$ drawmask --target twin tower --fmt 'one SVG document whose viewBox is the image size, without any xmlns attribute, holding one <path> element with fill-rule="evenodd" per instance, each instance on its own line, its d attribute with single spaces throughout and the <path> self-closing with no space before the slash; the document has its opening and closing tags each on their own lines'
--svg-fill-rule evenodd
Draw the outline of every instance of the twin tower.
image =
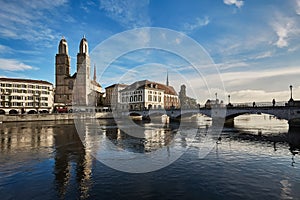
<svg viewBox="0 0 300 200">
<path fill-rule="evenodd" d="M 56 106 L 71 106 L 75 104 L 85 106 L 89 105 L 89 96 L 92 92 L 91 89 L 100 86 L 96 81 L 96 72 L 94 67 L 94 80 L 90 80 L 90 59 L 88 49 L 88 43 L 85 37 L 83 37 L 80 42 L 79 49 L 77 56 L 77 68 L 76 72 L 72 75 L 70 75 L 70 68 L 71 70 L 70 62 L 70 58 L 68 52 L 68 46 L 67 42 L 64 37 L 60 40 L 58 48 L 58 53 L 56 54 L 55 69 L 55 92 L 54 101 Z"/>
</svg>

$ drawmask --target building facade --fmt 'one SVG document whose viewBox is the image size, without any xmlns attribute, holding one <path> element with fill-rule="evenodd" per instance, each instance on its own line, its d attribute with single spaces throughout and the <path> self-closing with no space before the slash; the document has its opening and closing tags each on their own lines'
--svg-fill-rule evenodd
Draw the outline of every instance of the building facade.
<svg viewBox="0 0 300 200">
<path fill-rule="evenodd" d="M 179 97 L 182 110 L 183 109 L 197 108 L 198 106 L 196 99 L 192 98 L 187 96 L 186 91 L 186 87 L 185 85 L 181 85 L 181 88 L 179 92 Z"/>
<path fill-rule="evenodd" d="M 6 114 L 10 113 L 14 114 L 19 113 L 28 113 L 29 111 L 34 112 L 52 112 L 53 105 L 54 101 L 53 96 L 53 85 L 47 81 L 37 80 L 24 79 L 6 78 L 0 78 L 0 89 L 1 103 L 0 110 L 4 111 Z"/>
<path fill-rule="evenodd" d="M 105 88 L 105 94 L 106 94 L 104 102 L 105 102 L 104 105 L 115 109 L 117 108 L 118 102 L 122 101 L 121 100 L 120 93 L 120 91 L 124 89 L 129 85 L 123 84 L 114 84 Z"/>
<path fill-rule="evenodd" d="M 175 109 L 180 107 L 179 99 L 177 94 L 173 87 L 158 83 L 146 80 L 138 81 L 128 86 L 124 89 L 120 91 L 120 104 L 123 109 L 135 110 L 156 109 L 171 109 L 171 108 Z"/>
<path fill-rule="evenodd" d="M 80 42 L 79 49 L 77 56 L 77 68 L 76 72 L 72 76 L 70 73 L 71 69 L 70 58 L 68 51 L 68 46 L 67 41 L 63 38 L 59 41 L 58 52 L 55 59 L 55 92 L 54 101 L 56 106 L 70 106 L 74 105 L 87 106 L 96 106 L 98 99 L 101 94 L 101 86 L 96 80 L 96 68 L 94 65 L 94 76 L 92 81 L 90 77 L 91 70 L 90 64 L 90 60 L 88 48 L 88 43 L 85 37 L 83 37 Z"/>
</svg>

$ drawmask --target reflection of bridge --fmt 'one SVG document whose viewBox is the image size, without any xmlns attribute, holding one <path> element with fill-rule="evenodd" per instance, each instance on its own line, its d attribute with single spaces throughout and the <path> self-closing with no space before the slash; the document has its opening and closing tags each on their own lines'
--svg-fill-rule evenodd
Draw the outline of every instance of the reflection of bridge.
<svg viewBox="0 0 300 200">
<path fill-rule="evenodd" d="M 213 109 L 207 108 L 193 109 L 171 110 L 151 110 L 122 112 L 123 116 L 126 115 L 139 115 L 145 118 L 148 118 L 152 116 L 156 116 L 166 114 L 172 119 L 177 119 L 181 117 L 194 115 L 197 114 L 202 114 L 212 118 L 212 119 L 219 118 L 224 118 L 228 122 L 233 122 L 234 118 L 240 115 L 247 114 L 259 114 L 263 113 L 272 115 L 280 119 L 284 119 L 288 121 L 290 125 L 293 124 L 300 124 L 300 107 L 278 106 L 271 107 L 269 106 L 262 107 L 229 107 L 225 108 L 223 107 L 211 108 Z"/>
</svg>

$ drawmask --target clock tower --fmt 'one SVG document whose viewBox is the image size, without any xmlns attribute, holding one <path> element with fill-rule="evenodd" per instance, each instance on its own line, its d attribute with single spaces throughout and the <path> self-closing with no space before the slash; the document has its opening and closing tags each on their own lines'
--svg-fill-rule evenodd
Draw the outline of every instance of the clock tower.
<svg viewBox="0 0 300 200">
<path fill-rule="evenodd" d="M 64 37 L 59 41 L 58 52 L 56 55 L 55 72 L 55 94 L 54 99 L 55 103 L 63 103 L 65 104 L 70 97 L 69 97 L 65 88 L 65 82 L 66 78 L 70 77 L 70 58 L 68 54 L 68 47 L 67 42 Z"/>
<path fill-rule="evenodd" d="M 90 76 L 90 59 L 88 49 L 88 43 L 85 37 L 85 35 L 80 42 L 79 49 L 79 51 L 77 55 L 77 73 L 76 82 L 75 87 L 76 85 L 76 91 L 73 91 L 74 99 L 76 104 L 79 105 L 83 105 L 85 106 L 89 104 L 88 101 L 88 96 L 90 92 L 90 81 L 91 83 Z"/>
</svg>

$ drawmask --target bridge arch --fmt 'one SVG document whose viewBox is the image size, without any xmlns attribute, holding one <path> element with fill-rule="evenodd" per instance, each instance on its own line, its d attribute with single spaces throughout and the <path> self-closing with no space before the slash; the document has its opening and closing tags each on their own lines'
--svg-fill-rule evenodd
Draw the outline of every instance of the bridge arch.
<svg viewBox="0 0 300 200">
<path fill-rule="evenodd" d="M 141 113 L 135 112 L 132 112 L 128 113 L 128 116 L 142 116 Z"/>
<path fill-rule="evenodd" d="M 242 115 L 249 114 L 255 114 L 253 115 L 257 114 L 255 115 L 265 114 L 273 116 L 279 119 L 283 119 L 285 118 L 282 118 L 275 113 L 271 111 L 271 112 L 266 111 L 268 110 L 254 111 L 249 110 L 247 111 L 243 111 L 232 113 L 226 114 L 226 116 L 225 120 L 232 120 L 237 117 Z M 288 120 L 288 119 L 284 119 L 286 120 Z"/>
</svg>

